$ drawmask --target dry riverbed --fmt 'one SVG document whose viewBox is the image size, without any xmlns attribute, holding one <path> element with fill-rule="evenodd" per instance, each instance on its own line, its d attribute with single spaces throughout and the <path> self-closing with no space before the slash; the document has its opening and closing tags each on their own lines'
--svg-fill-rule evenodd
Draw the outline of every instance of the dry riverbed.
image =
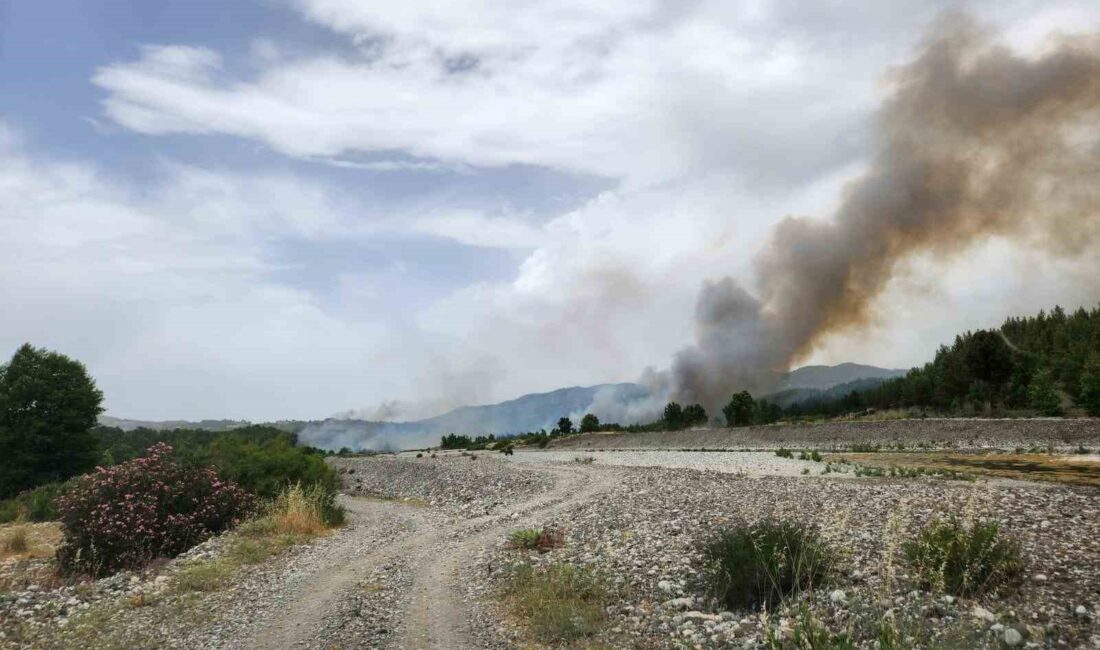
<svg viewBox="0 0 1100 650">
<path fill-rule="evenodd" d="M 826 474 L 828 463 L 799 459 L 799 446 L 788 459 L 768 452 L 521 450 L 511 457 L 491 452 L 432 454 L 333 459 L 348 492 L 349 524 L 331 535 L 289 549 L 258 564 L 241 567 L 204 590 L 180 590 L 180 573 L 195 563 L 215 561 L 227 553 L 229 536 L 218 538 L 143 574 L 124 573 L 106 580 L 65 582 L 51 576 L 47 557 L 10 557 L 1 563 L 0 624 L 2 647 L 90 647 L 265 648 L 493 648 L 559 646 L 563 641 L 539 637 L 509 591 L 517 562 L 539 567 L 575 567 L 600 580 L 603 597 L 577 647 L 762 647 L 769 636 L 788 645 L 803 606 L 829 631 L 855 636 L 857 647 L 871 648 L 884 620 L 902 635 L 903 647 L 1011 647 L 1100 648 L 1100 495 L 1094 487 L 979 477 L 975 480 L 950 480 L 937 476 L 856 477 L 852 465 Z M 815 528 L 836 553 L 831 579 L 797 601 L 768 613 L 725 608 L 707 598 L 700 545 L 720 529 L 769 517 L 797 521 Z M 952 598 L 920 589 L 902 558 L 901 546 L 932 520 L 950 512 L 967 518 L 996 520 L 1023 547 L 1026 566 L 1019 585 L 973 599 Z M 513 549 L 508 534 L 518 528 L 552 532 L 544 552 Z"/>
</svg>

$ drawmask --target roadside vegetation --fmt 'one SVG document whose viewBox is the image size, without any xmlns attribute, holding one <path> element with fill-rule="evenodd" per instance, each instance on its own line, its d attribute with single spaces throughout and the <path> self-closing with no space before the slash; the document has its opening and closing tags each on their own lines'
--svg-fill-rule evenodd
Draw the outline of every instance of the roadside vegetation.
<svg viewBox="0 0 1100 650">
<path fill-rule="evenodd" d="M 702 548 L 709 595 L 729 609 L 753 609 L 771 607 L 804 591 L 822 585 L 828 578 L 835 559 L 815 529 L 794 522 L 767 520 L 718 531 Z"/>
<path fill-rule="evenodd" d="M 921 530 L 918 536 L 904 545 L 905 557 L 923 588 L 956 596 L 975 597 L 1018 581 L 1023 571 L 1022 555 L 1018 543 L 1006 537 L 996 522 L 962 521 L 954 516 L 936 521 Z"/>
<path fill-rule="evenodd" d="M 606 608 L 617 601 L 617 595 L 602 575 L 587 568 L 562 563 L 552 564 L 544 568 L 535 568 L 525 562 L 511 567 L 504 586 L 504 601 L 511 614 L 523 622 L 537 641 L 556 646 L 571 644 L 596 634 L 607 619 Z"/>
<path fill-rule="evenodd" d="M 544 552 L 564 546 L 564 532 L 555 528 L 544 527 L 540 529 L 536 528 L 520 529 L 510 532 L 508 536 L 508 546 L 513 549 L 524 550 L 533 550 Z"/>
</svg>

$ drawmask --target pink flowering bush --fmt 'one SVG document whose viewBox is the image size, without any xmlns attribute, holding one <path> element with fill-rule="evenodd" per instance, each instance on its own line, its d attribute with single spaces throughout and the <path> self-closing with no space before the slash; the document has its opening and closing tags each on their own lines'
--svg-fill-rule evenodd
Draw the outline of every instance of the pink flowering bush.
<svg viewBox="0 0 1100 650">
<path fill-rule="evenodd" d="M 187 466 L 173 460 L 171 446 L 160 443 L 149 448 L 144 456 L 107 468 L 103 468 L 74 480 L 70 490 L 56 502 L 65 538 L 57 553 L 59 563 L 65 571 L 82 571 L 97 575 L 106 575 L 124 568 L 137 568 L 155 557 L 173 557 L 214 535 L 236 525 L 253 507 L 253 498 L 234 483 L 221 480 L 212 469 Z"/>
</svg>

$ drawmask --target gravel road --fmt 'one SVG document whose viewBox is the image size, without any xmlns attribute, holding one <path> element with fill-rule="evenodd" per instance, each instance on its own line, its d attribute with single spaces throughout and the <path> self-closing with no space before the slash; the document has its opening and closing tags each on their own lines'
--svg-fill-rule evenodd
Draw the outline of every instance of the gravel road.
<svg viewBox="0 0 1100 650">
<path fill-rule="evenodd" d="M 793 519 L 815 528 L 839 552 L 834 583 L 806 598 L 832 630 L 858 629 L 890 615 L 947 647 L 1001 648 L 1007 646 L 1062 648 L 1100 648 L 1100 500 L 1095 489 L 1012 481 L 953 481 L 937 478 L 862 478 L 820 474 L 821 463 L 776 457 L 773 452 L 553 451 L 519 451 L 511 457 L 493 453 L 334 459 L 348 492 L 349 524 L 331 535 L 241 571 L 232 584 L 213 592 L 151 598 L 147 606 L 118 608 L 110 621 L 111 647 L 188 648 L 497 648 L 538 647 L 496 599 L 507 567 L 518 560 L 534 564 L 565 563 L 593 568 L 621 590 L 622 600 L 607 610 L 607 623 L 591 642 L 609 647 L 684 648 L 760 647 L 768 631 L 789 635 L 791 622 L 781 610 L 768 618 L 749 611 L 727 612 L 705 595 L 700 544 L 720 528 L 765 517 Z M 974 600 L 947 599 L 917 590 L 899 563 L 899 546 L 932 518 L 950 513 L 996 521 L 1023 546 L 1028 566 L 1019 589 Z M 64 647 L 65 613 L 80 598 L 132 600 L 137 593 L 153 594 L 183 561 L 216 558 L 224 549 L 216 538 L 154 573 L 101 580 L 93 597 L 69 586 L 27 588 L 0 598 L 0 616 L 59 630 L 55 639 L 10 647 Z M 504 544 L 509 530 L 544 526 L 557 527 L 565 533 L 565 546 L 542 554 L 515 551 Z M 591 455 L 593 463 L 574 461 Z"/>
</svg>

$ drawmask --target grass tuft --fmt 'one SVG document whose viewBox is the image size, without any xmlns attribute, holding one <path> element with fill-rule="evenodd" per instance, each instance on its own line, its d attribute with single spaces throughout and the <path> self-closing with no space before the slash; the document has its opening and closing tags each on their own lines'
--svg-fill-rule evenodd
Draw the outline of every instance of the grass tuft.
<svg viewBox="0 0 1100 650">
<path fill-rule="evenodd" d="M 827 578 L 832 562 L 832 555 L 815 530 L 794 522 L 767 520 L 753 524 L 720 531 L 703 546 L 707 585 L 710 596 L 717 599 L 730 609 L 765 607 L 772 608 L 781 601 L 821 583 Z"/>
<path fill-rule="evenodd" d="M 928 589 L 966 597 L 977 596 L 991 590 L 1017 582 L 1023 572 L 1023 561 L 1019 544 L 1003 535 L 996 521 L 964 523 L 954 517 L 939 520 L 924 528 L 916 539 L 905 544 L 904 551 L 906 559 L 913 568 L 922 587 Z"/>
<path fill-rule="evenodd" d="M 28 532 L 25 526 L 16 526 L 12 527 L 4 539 L 3 550 L 12 553 L 26 553 L 29 549 L 29 539 Z"/>
<path fill-rule="evenodd" d="M 513 549 L 536 550 L 540 552 L 544 552 L 564 546 L 564 534 L 561 530 L 547 527 L 540 529 L 529 528 L 514 530 L 508 534 L 508 546 Z"/>
<path fill-rule="evenodd" d="M 606 620 L 605 608 L 613 602 L 613 595 L 602 576 L 582 567 L 565 564 L 553 564 L 541 569 L 534 569 L 528 563 L 514 565 L 505 586 L 506 601 L 513 614 L 525 622 L 538 640 L 550 644 L 570 643 L 594 634 Z"/>
</svg>

